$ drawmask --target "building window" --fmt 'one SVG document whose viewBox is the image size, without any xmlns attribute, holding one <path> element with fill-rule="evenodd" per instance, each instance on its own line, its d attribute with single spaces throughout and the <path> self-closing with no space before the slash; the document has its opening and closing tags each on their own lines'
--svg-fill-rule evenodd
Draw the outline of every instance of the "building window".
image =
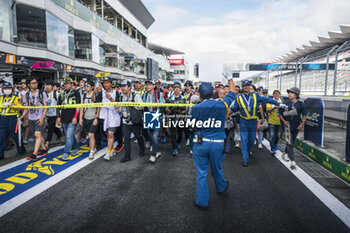
<svg viewBox="0 0 350 233">
<path fill-rule="evenodd" d="M 99 38 L 98 38 L 93 34 L 91 35 L 92 47 L 92 60 L 97 63 L 100 63 L 100 43 Z"/>
<path fill-rule="evenodd" d="M 74 46 L 75 54 L 75 58 L 88 60 L 92 60 L 91 34 L 89 33 L 77 30 L 74 30 L 74 41 L 75 45 Z"/>
<path fill-rule="evenodd" d="M 105 53 L 105 65 L 113 67 L 118 67 L 119 57 L 118 51 L 118 47 L 114 45 L 104 44 L 103 46 Z"/>
<path fill-rule="evenodd" d="M 45 11 L 24 5 L 18 4 L 16 8 L 17 28 L 18 42 L 20 44 L 38 47 L 46 47 L 46 22 Z"/>
<path fill-rule="evenodd" d="M 11 1 L 5 0 L 0 0 L 0 5 L 2 9 L 0 12 L 0 40 L 12 41 L 13 32 L 12 27 L 12 16 L 11 5 Z"/>
<path fill-rule="evenodd" d="M 68 32 L 68 37 L 69 51 L 69 55 L 70 57 L 74 57 L 75 55 L 75 49 L 74 34 L 74 29 L 70 26 L 69 25 Z"/>
<path fill-rule="evenodd" d="M 47 12 L 46 12 L 47 34 L 47 45 L 48 49 L 67 56 L 69 55 L 69 46 L 68 39 L 69 41 L 68 29 L 68 25 L 63 22 L 51 14 Z"/>
</svg>

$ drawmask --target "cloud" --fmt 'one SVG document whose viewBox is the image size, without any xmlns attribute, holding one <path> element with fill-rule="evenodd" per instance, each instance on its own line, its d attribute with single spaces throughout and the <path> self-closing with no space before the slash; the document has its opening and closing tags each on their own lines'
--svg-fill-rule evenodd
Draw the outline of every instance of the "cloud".
<svg viewBox="0 0 350 233">
<path fill-rule="evenodd" d="M 327 35 L 327 30 L 339 30 L 339 24 L 347 24 L 349 19 L 350 5 L 349 0 L 335 0 L 331 1 L 323 0 L 311 0 L 307 1 L 295 0 L 281 0 L 277 1 L 260 1 L 261 8 L 250 10 L 236 10 L 218 17 L 211 16 L 197 18 L 184 9 L 177 9 L 172 7 L 158 6 L 154 14 L 157 23 L 161 21 L 162 29 L 155 28 L 150 31 L 149 40 L 153 42 L 185 52 L 192 73 L 194 63 L 200 63 L 200 79 L 206 81 L 221 80 L 222 64 L 229 63 L 267 62 L 294 49 L 311 40 L 315 40 L 320 35 Z M 174 21 L 171 19 L 179 19 Z"/>
</svg>

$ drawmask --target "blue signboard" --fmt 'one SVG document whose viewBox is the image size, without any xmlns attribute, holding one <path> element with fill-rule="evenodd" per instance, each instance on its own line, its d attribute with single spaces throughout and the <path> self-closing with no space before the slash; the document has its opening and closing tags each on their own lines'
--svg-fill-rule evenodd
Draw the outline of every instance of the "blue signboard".
<svg viewBox="0 0 350 233">
<path fill-rule="evenodd" d="M 291 64 L 293 63 L 289 64 L 249 64 L 249 66 L 248 70 L 251 71 L 258 71 L 275 70 L 279 69 L 280 70 L 294 70 L 297 68 L 296 64 Z M 327 68 L 327 64 L 325 63 L 307 63 L 302 65 L 302 69 L 305 70 L 326 70 Z M 334 63 L 331 63 L 328 65 L 328 69 L 333 71 L 335 66 Z M 298 64 L 298 69 L 300 69 L 300 64 Z"/>
<path fill-rule="evenodd" d="M 348 106 L 347 115 L 347 125 L 346 142 L 346 155 L 345 153 L 346 161 L 349 162 L 350 162 L 350 105 Z"/>
<path fill-rule="evenodd" d="M 305 101 L 305 103 L 307 111 L 307 119 L 305 124 L 304 133 L 304 139 L 307 140 L 311 141 L 317 145 L 323 147 L 324 125 L 324 102 L 322 98 L 318 97 L 308 97 Z"/>
</svg>

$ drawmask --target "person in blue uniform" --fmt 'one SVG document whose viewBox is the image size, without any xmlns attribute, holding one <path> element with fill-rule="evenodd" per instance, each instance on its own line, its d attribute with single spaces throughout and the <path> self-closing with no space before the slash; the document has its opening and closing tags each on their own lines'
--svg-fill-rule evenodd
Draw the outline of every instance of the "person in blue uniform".
<svg viewBox="0 0 350 233">
<path fill-rule="evenodd" d="M 213 100 L 213 88 L 211 83 L 205 82 L 200 85 L 199 90 L 201 103 L 198 104 L 192 107 L 191 116 L 191 121 L 195 120 L 196 124 L 195 134 L 196 138 L 193 150 L 193 158 L 196 169 L 196 190 L 194 202 L 195 206 L 203 210 L 208 209 L 209 197 L 209 192 L 207 180 L 208 170 L 209 164 L 211 167 L 212 175 L 214 179 L 216 190 L 219 195 L 223 194 L 229 187 L 229 182 L 225 180 L 222 168 L 222 164 L 225 158 L 224 153 L 225 125 L 226 116 L 229 111 L 229 107 L 235 98 L 234 90 L 235 86 L 232 78 L 229 79 L 229 86 L 230 90 L 224 98 Z M 205 122 L 209 120 L 214 121 L 216 125 L 211 124 L 205 129 Z M 202 128 L 198 123 L 203 122 Z"/>
<path fill-rule="evenodd" d="M 255 92 L 251 92 L 251 86 L 252 84 L 250 80 L 243 80 L 242 85 L 243 93 L 237 96 L 232 108 L 233 112 L 240 111 L 240 126 L 241 146 L 241 150 L 243 158 L 242 165 L 247 168 L 248 164 L 249 156 L 252 156 L 251 150 L 255 140 L 256 140 L 256 132 L 257 128 L 258 110 L 260 103 L 269 103 L 286 109 L 286 105 L 280 103 L 274 100 L 267 97 L 261 96 Z"/>
</svg>

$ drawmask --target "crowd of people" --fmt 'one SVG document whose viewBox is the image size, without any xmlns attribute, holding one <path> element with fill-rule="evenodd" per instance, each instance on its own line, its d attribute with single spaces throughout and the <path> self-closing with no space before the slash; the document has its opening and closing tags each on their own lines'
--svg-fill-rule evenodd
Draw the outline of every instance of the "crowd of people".
<svg viewBox="0 0 350 233">
<path fill-rule="evenodd" d="M 159 148 L 159 143 L 165 143 L 170 138 L 173 156 L 177 156 L 181 149 L 180 145 L 184 140 L 192 155 L 196 141 L 194 128 L 173 127 L 156 129 L 144 129 L 143 124 L 143 111 L 159 111 L 166 116 L 171 116 L 173 121 L 179 121 L 191 116 L 192 108 L 187 106 L 158 108 L 159 107 L 131 107 L 125 106 L 74 108 L 39 108 L 43 106 L 66 105 L 84 103 L 131 102 L 150 103 L 172 103 L 197 104 L 203 101 L 199 91 L 200 83 L 194 85 L 190 80 L 186 81 L 183 89 L 180 82 L 168 84 L 153 80 L 137 81 L 124 80 L 118 83 L 109 77 L 105 77 L 98 81 L 84 78 L 77 82 L 69 77 L 65 78 L 62 85 L 51 80 L 40 83 L 37 77 L 31 76 L 16 85 L 6 82 L 1 82 L 0 103 L 5 105 L 1 108 L 0 127 L 0 159 L 4 159 L 4 151 L 12 144 L 16 145 L 18 155 L 26 154 L 25 146 L 33 140 L 34 144 L 34 152 L 26 158 L 33 161 L 49 152 L 54 133 L 58 142 L 65 147 L 61 160 L 68 160 L 70 155 L 75 156 L 79 151 L 79 142 L 85 143 L 88 138 L 90 149 L 89 159 L 93 159 L 104 140 L 107 145 L 107 152 L 103 158 L 108 161 L 117 153 L 124 149 L 124 155 L 119 162 L 123 163 L 131 160 L 131 143 L 134 139 L 139 148 L 139 156 L 145 156 L 147 148 L 150 152 L 149 162 L 154 163 L 161 155 Z M 268 97 L 268 90 L 262 87 L 256 88 L 250 81 L 244 80 L 241 86 L 236 85 L 234 89 L 235 98 L 226 109 L 224 155 L 231 154 L 231 146 L 242 149 L 242 166 L 247 167 L 249 158 L 253 156 L 252 147 L 255 143 L 261 150 L 263 138 L 267 138 L 270 144 L 272 156 L 278 149 L 277 145 L 284 127 L 290 127 L 292 142 L 303 127 L 306 119 L 306 111 L 304 103 L 299 100 L 300 92 L 297 88 L 288 88 L 288 99 L 281 99 L 281 90 L 273 90 L 272 97 Z M 222 100 L 230 93 L 230 86 L 218 83 L 212 91 L 212 99 Z M 292 143 L 287 145 L 282 158 L 287 161 L 291 159 L 291 168 L 295 168 Z M 22 105 L 38 108 L 20 109 L 14 107 Z M 278 107 L 283 103 L 284 108 Z"/>
</svg>

